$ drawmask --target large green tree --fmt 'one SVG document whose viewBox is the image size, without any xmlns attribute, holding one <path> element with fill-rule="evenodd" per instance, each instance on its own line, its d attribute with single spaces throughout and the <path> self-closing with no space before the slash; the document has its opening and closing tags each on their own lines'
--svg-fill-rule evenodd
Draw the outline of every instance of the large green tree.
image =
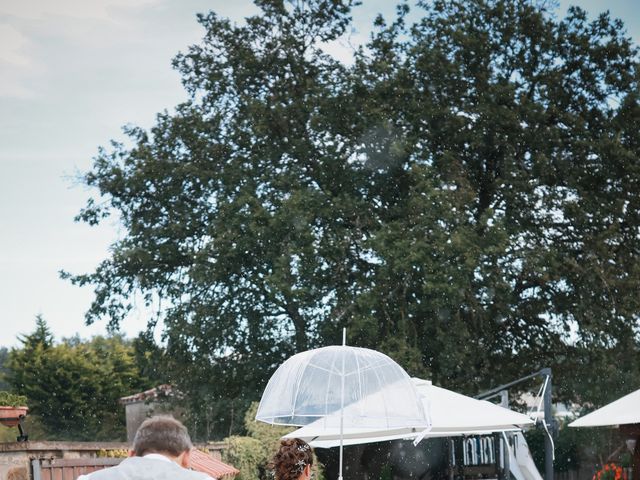
<svg viewBox="0 0 640 480">
<path fill-rule="evenodd" d="M 385 279 L 368 292 L 370 302 L 389 312 L 387 323 L 393 327 L 408 318 L 409 337 L 423 353 L 436 379 L 471 391 L 496 380 L 493 373 L 498 365 L 503 375 L 515 376 L 548 364 L 565 373 L 565 358 L 597 349 L 605 363 L 613 361 L 612 350 L 624 350 L 631 359 L 637 355 L 638 301 L 633 293 L 638 285 L 638 177 L 638 51 L 625 35 L 622 23 L 603 14 L 590 23 L 585 12 L 573 7 L 564 20 L 556 21 L 539 1 L 437 1 L 423 4 L 424 18 L 409 29 L 401 16 L 392 26 L 379 21 L 381 32 L 374 37 L 370 52 L 362 52 L 353 75 L 354 90 L 365 97 L 363 123 L 379 130 L 380 118 L 393 120 L 393 130 L 375 137 L 392 145 L 402 144 L 404 158 L 384 155 L 396 167 L 394 176 L 386 163 L 391 196 L 379 199 L 384 226 L 373 240 L 382 262 L 375 277 Z M 640 381 L 637 368 L 622 371 L 628 380 Z M 626 387 L 613 381 L 604 387 L 617 392 Z M 561 374 L 561 383 L 580 376 Z"/>
<path fill-rule="evenodd" d="M 315 0 L 292 2 L 259 0 L 260 13 L 239 26 L 212 13 L 198 17 L 206 32 L 202 42 L 174 59 L 190 99 L 171 113 L 160 114 L 153 129 L 128 128 L 129 142 L 101 150 L 85 179 L 101 196 L 90 200 L 78 218 L 94 225 L 115 212 L 127 232 L 93 274 L 70 276 L 77 285 L 95 285 L 96 297 L 86 318 L 90 323 L 106 316 L 114 328 L 127 313 L 137 293 L 158 304 L 175 379 L 196 404 L 218 405 L 213 416 L 233 413 L 257 396 L 274 367 L 292 352 L 339 341 L 339 329 L 347 325 L 353 344 L 383 349 L 414 373 L 433 376 L 434 381 L 471 392 L 546 365 L 554 367 L 563 395 L 585 394 L 585 386 L 574 381 L 594 366 L 577 361 L 588 352 L 598 365 L 638 354 L 638 230 L 640 226 L 638 68 L 637 49 L 626 36 L 622 23 L 604 14 L 589 22 L 584 11 L 572 7 L 564 19 L 556 19 L 541 0 L 491 0 L 418 2 L 410 16 L 408 4 L 401 4 L 393 21 L 377 18 L 370 43 L 356 51 L 354 64 L 342 64 L 321 49 L 349 29 L 351 1 Z M 601 391 L 613 396 L 625 388 L 617 376 Z M 622 372 L 626 384 L 640 381 L 637 367 Z"/>
<path fill-rule="evenodd" d="M 319 330 L 329 322 L 344 325 L 359 288 L 355 280 L 368 265 L 367 254 L 359 246 L 371 217 L 366 211 L 372 207 L 357 190 L 362 181 L 352 176 L 363 168 L 350 165 L 351 148 L 325 137 L 334 119 L 345 122 L 336 104 L 334 83 L 344 74 L 344 67 L 321 51 L 318 44 L 342 35 L 349 21 L 349 4 L 337 1 L 318 1 L 288 6 L 278 2 L 260 2 L 264 14 L 248 19 L 245 26 L 236 26 L 212 13 L 199 18 L 207 32 L 202 45 L 195 46 L 174 61 L 193 100 L 177 107 L 175 115 L 162 114 L 152 131 L 128 130 L 137 145 L 132 151 L 121 145 L 101 152 L 86 180 L 109 197 L 107 205 L 91 201 L 79 218 L 95 223 L 116 207 L 129 234 L 114 247 L 114 256 L 102 263 L 94 274 L 75 277 L 77 284 L 96 283 L 96 299 L 88 315 L 89 322 L 106 315 L 116 324 L 128 310 L 133 293 L 137 291 L 162 300 L 166 341 L 178 384 L 195 404 L 219 405 L 213 415 L 235 416 L 242 425 L 242 410 L 257 394 L 276 365 L 292 353 L 326 341 Z"/>
<path fill-rule="evenodd" d="M 32 333 L 21 337 L 22 346 L 11 350 L 9 355 L 7 379 L 14 392 L 27 396 L 30 415 L 36 416 L 43 430 L 42 434 L 46 439 L 79 440 L 116 440 L 125 438 L 124 407 L 117 401 L 122 397 L 150 388 L 150 381 L 140 371 L 136 363 L 136 357 L 133 345 L 119 336 L 95 337 L 87 342 L 75 337 L 56 343 L 45 321 L 38 316 L 36 328 Z"/>
</svg>

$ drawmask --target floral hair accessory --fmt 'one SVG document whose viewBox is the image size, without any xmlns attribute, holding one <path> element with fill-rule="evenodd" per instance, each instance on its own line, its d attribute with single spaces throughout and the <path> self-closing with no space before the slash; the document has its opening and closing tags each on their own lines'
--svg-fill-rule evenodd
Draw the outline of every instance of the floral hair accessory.
<svg viewBox="0 0 640 480">
<path fill-rule="evenodd" d="M 309 450 L 310 448 L 311 447 L 307 444 L 305 444 L 297 447 L 297 450 L 300 452 L 304 452 Z"/>
<path fill-rule="evenodd" d="M 294 473 L 301 473 L 303 472 L 306 465 L 306 463 L 304 460 L 300 460 L 298 461 L 297 461 L 295 465 L 296 465 L 294 469 Z"/>
</svg>

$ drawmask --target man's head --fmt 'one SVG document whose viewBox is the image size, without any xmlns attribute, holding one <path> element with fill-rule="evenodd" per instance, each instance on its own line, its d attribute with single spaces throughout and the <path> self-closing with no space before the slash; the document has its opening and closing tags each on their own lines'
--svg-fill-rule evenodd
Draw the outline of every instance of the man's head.
<svg viewBox="0 0 640 480">
<path fill-rule="evenodd" d="M 143 456 L 150 453 L 156 453 L 168 456 L 175 460 L 179 457 L 178 463 L 182 464 L 184 460 L 188 460 L 188 454 L 193 447 L 192 443 L 186 428 L 182 423 L 170 416 L 154 416 L 144 421 L 140 426 L 136 433 L 133 443 L 133 454 L 136 456 Z"/>
</svg>

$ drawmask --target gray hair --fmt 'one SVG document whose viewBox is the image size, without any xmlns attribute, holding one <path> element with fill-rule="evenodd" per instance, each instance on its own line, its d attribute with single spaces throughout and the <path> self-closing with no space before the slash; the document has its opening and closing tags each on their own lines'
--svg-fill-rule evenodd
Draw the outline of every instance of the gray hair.
<svg viewBox="0 0 640 480">
<path fill-rule="evenodd" d="M 137 430 L 133 443 L 133 449 L 136 456 L 142 456 L 149 453 L 167 453 L 175 457 L 186 451 L 190 451 L 193 447 L 190 437 L 186 428 L 182 423 L 170 416 L 154 416 L 144 421 Z"/>
</svg>

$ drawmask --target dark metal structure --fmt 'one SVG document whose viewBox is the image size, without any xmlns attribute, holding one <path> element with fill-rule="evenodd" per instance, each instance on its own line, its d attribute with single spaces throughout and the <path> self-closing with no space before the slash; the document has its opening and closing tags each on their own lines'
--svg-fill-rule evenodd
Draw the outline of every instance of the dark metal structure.
<svg viewBox="0 0 640 480">
<path fill-rule="evenodd" d="M 554 452 L 552 437 L 556 430 L 556 425 L 552 413 L 552 373 L 550 368 L 543 368 L 543 369 L 508 383 L 499 386 L 475 396 L 476 399 L 487 399 L 498 395 L 502 395 L 502 392 L 515 385 L 530 379 L 541 376 L 544 380 L 543 395 L 544 419 L 543 426 L 547 434 L 545 437 L 545 480 L 554 480 L 553 462 Z"/>
</svg>

